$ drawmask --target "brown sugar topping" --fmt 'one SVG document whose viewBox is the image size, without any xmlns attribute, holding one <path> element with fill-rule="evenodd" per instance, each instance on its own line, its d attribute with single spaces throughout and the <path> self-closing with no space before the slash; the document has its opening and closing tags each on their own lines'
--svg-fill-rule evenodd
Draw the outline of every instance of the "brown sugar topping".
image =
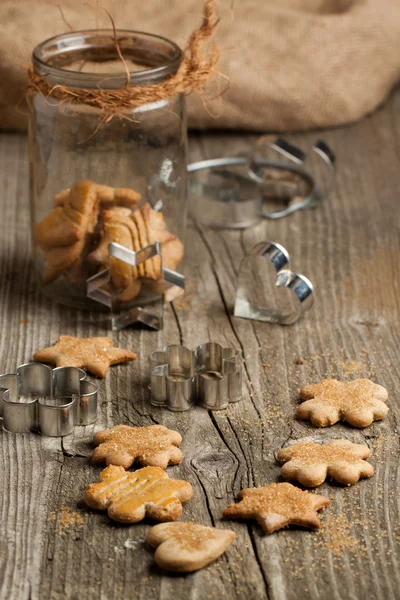
<svg viewBox="0 0 400 600">
<path fill-rule="evenodd" d="M 215 533 L 217 530 L 197 524 L 189 522 L 183 523 L 175 523 L 170 525 L 170 534 L 179 544 L 182 549 L 189 550 L 201 550 L 207 547 L 210 540 L 217 539 L 217 534 Z"/>
<path fill-rule="evenodd" d="M 327 497 L 303 491 L 288 483 L 275 483 L 263 487 L 246 489 L 242 490 L 238 496 L 240 500 L 237 504 L 231 504 L 224 511 L 223 515 L 227 518 L 256 518 L 266 533 L 271 533 L 290 524 L 296 524 L 315 529 L 321 527 L 317 511 L 329 505 L 330 501 Z"/>
<path fill-rule="evenodd" d="M 369 449 L 365 446 L 361 446 L 350 442 L 346 443 L 336 443 L 320 444 L 312 442 L 300 442 L 285 449 L 285 458 L 288 457 L 291 459 L 297 460 L 306 465 L 314 465 L 331 463 L 332 460 L 340 462 L 353 463 L 359 462 L 363 458 L 369 455 Z"/>
<path fill-rule="evenodd" d="M 277 460 L 284 465 L 281 470 L 281 477 L 287 481 L 297 481 L 306 487 L 315 487 L 322 484 L 327 477 L 345 485 L 353 485 L 361 478 L 371 477 L 374 473 L 374 467 L 365 460 L 370 454 L 369 446 L 362 444 L 355 444 L 345 439 L 339 439 L 325 444 L 303 441 L 282 449 L 277 453 Z"/>
<path fill-rule="evenodd" d="M 150 453 L 152 454 L 169 449 L 171 445 L 171 440 L 168 429 L 162 426 L 139 427 L 121 426 L 117 426 L 109 430 L 110 435 L 109 439 L 102 443 L 107 444 L 108 448 L 116 450 L 123 446 L 125 450 L 131 453 L 139 454 L 143 457 Z"/>
<path fill-rule="evenodd" d="M 359 379 L 349 382 L 342 382 L 335 379 L 326 379 L 316 384 L 307 386 L 300 391 L 302 402 L 297 409 L 296 413 L 299 418 L 311 420 L 312 424 L 318 427 L 325 427 L 333 424 L 340 420 L 344 420 L 356 427 L 366 427 L 374 421 L 384 419 L 389 409 L 386 403 L 388 396 L 387 389 L 367 379 Z"/>
<path fill-rule="evenodd" d="M 181 462 L 182 456 L 178 446 L 183 442 L 180 434 L 161 425 L 153 425 L 145 427 L 134 427 L 123 425 L 119 425 L 108 429 L 97 432 L 94 436 L 93 441 L 97 446 L 92 455 L 93 462 L 119 465 L 128 468 L 136 461 L 146 465 L 158 466 L 165 469 L 170 464 L 177 464 Z"/>
<path fill-rule="evenodd" d="M 374 398 L 377 385 L 366 379 L 357 379 L 351 382 L 343 382 L 333 379 L 326 379 L 317 384 L 302 389 L 300 395 L 303 400 L 307 400 L 316 397 L 319 404 L 327 404 L 343 410 L 350 409 L 364 409 L 369 406 L 374 407 Z"/>
<path fill-rule="evenodd" d="M 315 504 L 313 495 L 306 491 L 303 491 L 296 487 L 288 483 L 274 483 L 264 487 L 248 489 L 242 492 L 242 502 L 255 513 L 277 513 L 289 518 L 295 518 L 302 515 L 306 512 L 315 510 Z"/>
</svg>

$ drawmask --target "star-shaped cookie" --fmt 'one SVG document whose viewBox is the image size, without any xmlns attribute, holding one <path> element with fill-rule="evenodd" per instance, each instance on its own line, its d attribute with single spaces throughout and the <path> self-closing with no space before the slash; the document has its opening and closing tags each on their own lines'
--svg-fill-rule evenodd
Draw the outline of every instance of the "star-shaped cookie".
<svg viewBox="0 0 400 600">
<path fill-rule="evenodd" d="M 190 522 L 161 523 L 151 528 L 146 539 L 147 543 L 156 549 L 154 556 L 155 562 L 161 567 L 167 570 L 177 572 L 192 572 L 203 568 L 223 554 L 236 537 L 236 533 L 230 530 L 213 528 Z"/>
<path fill-rule="evenodd" d="M 129 468 L 135 461 L 144 465 L 155 466 L 166 469 L 169 464 L 179 464 L 183 458 L 178 446 L 183 442 L 180 434 L 161 425 L 153 425 L 145 427 L 134 427 L 123 425 L 119 425 L 99 432 L 94 435 L 93 441 L 97 446 L 92 455 L 92 462 L 97 463 L 103 463 L 117 465 Z"/>
<path fill-rule="evenodd" d="M 106 337 L 82 338 L 64 335 L 59 337 L 54 345 L 35 352 L 33 356 L 34 360 L 46 363 L 54 363 L 57 367 L 66 366 L 71 366 L 85 369 L 89 371 L 94 375 L 101 378 L 105 377 L 110 366 L 116 364 L 134 360 L 138 357 L 135 353 L 128 350 L 114 347 L 113 341 Z"/>
<path fill-rule="evenodd" d="M 330 501 L 327 497 L 310 493 L 302 490 L 288 483 L 274 483 L 266 486 L 242 490 L 238 495 L 240 502 L 228 506 L 223 513 L 223 517 L 234 519 L 256 519 L 266 533 L 271 533 L 290 524 L 294 524 L 313 529 L 319 528 L 321 524 L 318 516 L 317 511 L 329 505 Z"/>
<path fill-rule="evenodd" d="M 100 473 L 99 482 L 89 485 L 84 495 L 84 501 L 90 507 L 96 510 L 107 510 L 109 517 L 116 521 L 124 523 L 135 523 L 143 520 L 146 516 L 159 521 L 171 521 L 177 519 L 182 514 L 182 503 L 188 501 L 192 496 L 193 492 L 191 484 L 183 480 L 170 479 L 164 470 L 157 467 L 146 467 L 133 472 L 127 472 L 123 467 L 110 465 Z"/>
<path fill-rule="evenodd" d="M 374 473 L 374 467 L 364 460 L 371 453 L 367 445 L 356 444 L 344 439 L 340 439 L 324 444 L 309 442 L 300 442 L 278 451 L 277 458 L 280 463 L 285 463 L 280 470 L 282 478 L 289 481 L 297 481 L 305 487 L 315 487 L 321 485 L 327 477 L 345 485 L 351 485 L 363 478 L 371 477 Z"/>
<path fill-rule="evenodd" d="M 318 383 L 304 387 L 300 392 L 300 396 L 303 402 L 298 408 L 296 414 L 298 418 L 310 420 L 312 424 L 318 427 L 324 427 L 334 424 L 340 420 L 345 421 L 356 427 L 363 428 L 369 425 L 374 421 L 384 419 L 389 409 L 385 403 L 388 397 L 387 392 L 385 388 L 367 379 L 357 379 L 350 382 L 342 382 L 335 379 L 325 379 Z"/>
</svg>

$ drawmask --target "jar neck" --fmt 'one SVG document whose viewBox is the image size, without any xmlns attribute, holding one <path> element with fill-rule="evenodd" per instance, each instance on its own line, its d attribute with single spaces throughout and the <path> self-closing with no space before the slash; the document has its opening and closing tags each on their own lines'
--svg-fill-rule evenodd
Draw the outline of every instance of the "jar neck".
<svg viewBox="0 0 400 600">
<path fill-rule="evenodd" d="M 63 34 L 49 39 L 36 46 L 33 52 L 32 59 L 35 72 L 46 79 L 51 85 L 62 85 L 67 87 L 89 89 L 120 89 L 127 85 L 127 77 L 126 67 L 129 71 L 129 86 L 150 85 L 160 83 L 177 72 L 182 59 L 182 52 L 175 43 L 163 37 L 143 32 L 127 30 L 116 30 L 116 38 L 112 29 L 102 29 L 100 30 L 87 30 Z M 116 39 L 125 63 L 121 59 L 118 53 Z M 96 71 L 91 70 L 96 65 Z"/>
</svg>

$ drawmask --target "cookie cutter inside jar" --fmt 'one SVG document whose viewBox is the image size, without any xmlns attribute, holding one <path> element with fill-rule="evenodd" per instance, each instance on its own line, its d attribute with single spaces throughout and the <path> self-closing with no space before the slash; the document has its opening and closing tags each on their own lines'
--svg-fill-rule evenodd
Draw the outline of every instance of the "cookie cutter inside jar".
<svg viewBox="0 0 400 600">
<path fill-rule="evenodd" d="M 284 217 L 298 210 L 310 208 L 317 205 L 332 189 L 335 176 L 335 156 L 331 149 L 321 140 L 316 141 L 309 158 L 301 149 L 290 144 L 281 137 L 272 142 L 257 144 L 250 155 L 210 159 L 194 163 L 188 164 L 191 215 L 200 223 L 217 228 L 243 229 L 255 225 L 262 219 L 275 219 Z M 269 198 L 287 205 L 277 210 L 265 211 L 264 204 Z M 315 156 L 319 159 L 320 165 L 309 170 L 308 166 Z"/>
<path fill-rule="evenodd" d="M 160 330 L 163 324 L 161 295 L 158 302 L 153 302 L 151 308 L 147 309 L 142 306 L 135 306 L 122 310 L 119 301 L 120 290 L 113 288 L 111 276 L 111 269 L 109 265 L 106 269 L 87 280 L 87 297 L 110 310 L 110 322 L 113 330 L 119 330 L 136 323 L 140 323 L 154 330 Z M 108 249 L 110 259 L 116 259 L 132 266 L 136 266 L 155 256 L 159 256 L 161 276 L 159 282 L 162 287 L 159 293 L 163 295 L 163 302 L 167 303 L 185 291 L 185 277 L 178 272 L 163 266 L 161 245 L 158 241 L 136 252 L 113 242 L 109 244 Z"/>
</svg>

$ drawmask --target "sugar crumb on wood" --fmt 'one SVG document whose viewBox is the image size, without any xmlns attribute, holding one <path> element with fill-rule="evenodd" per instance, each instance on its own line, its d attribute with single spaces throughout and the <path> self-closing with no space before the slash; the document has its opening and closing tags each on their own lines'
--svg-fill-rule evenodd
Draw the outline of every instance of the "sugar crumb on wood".
<svg viewBox="0 0 400 600">
<path fill-rule="evenodd" d="M 358 556 L 365 556 L 366 551 L 366 547 L 361 545 L 359 540 L 352 532 L 352 522 L 344 515 L 327 515 L 326 520 L 324 524 L 324 528 L 320 530 L 317 534 L 321 539 L 324 550 L 330 550 L 334 557 L 341 557 L 345 551 L 353 553 L 357 552 Z"/>
<path fill-rule="evenodd" d="M 63 533 L 64 529 L 74 526 L 80 526 L 84 524 L 84 519 L 78 512 L 74 511 L 69 507 L 65 505 L 62 505 L 58 513 L 54 511 L 49 514 L 48 519 L 50 521 L 58 521 L 58 526 L 57 530 L 59 534 Z"/>
</svg>

